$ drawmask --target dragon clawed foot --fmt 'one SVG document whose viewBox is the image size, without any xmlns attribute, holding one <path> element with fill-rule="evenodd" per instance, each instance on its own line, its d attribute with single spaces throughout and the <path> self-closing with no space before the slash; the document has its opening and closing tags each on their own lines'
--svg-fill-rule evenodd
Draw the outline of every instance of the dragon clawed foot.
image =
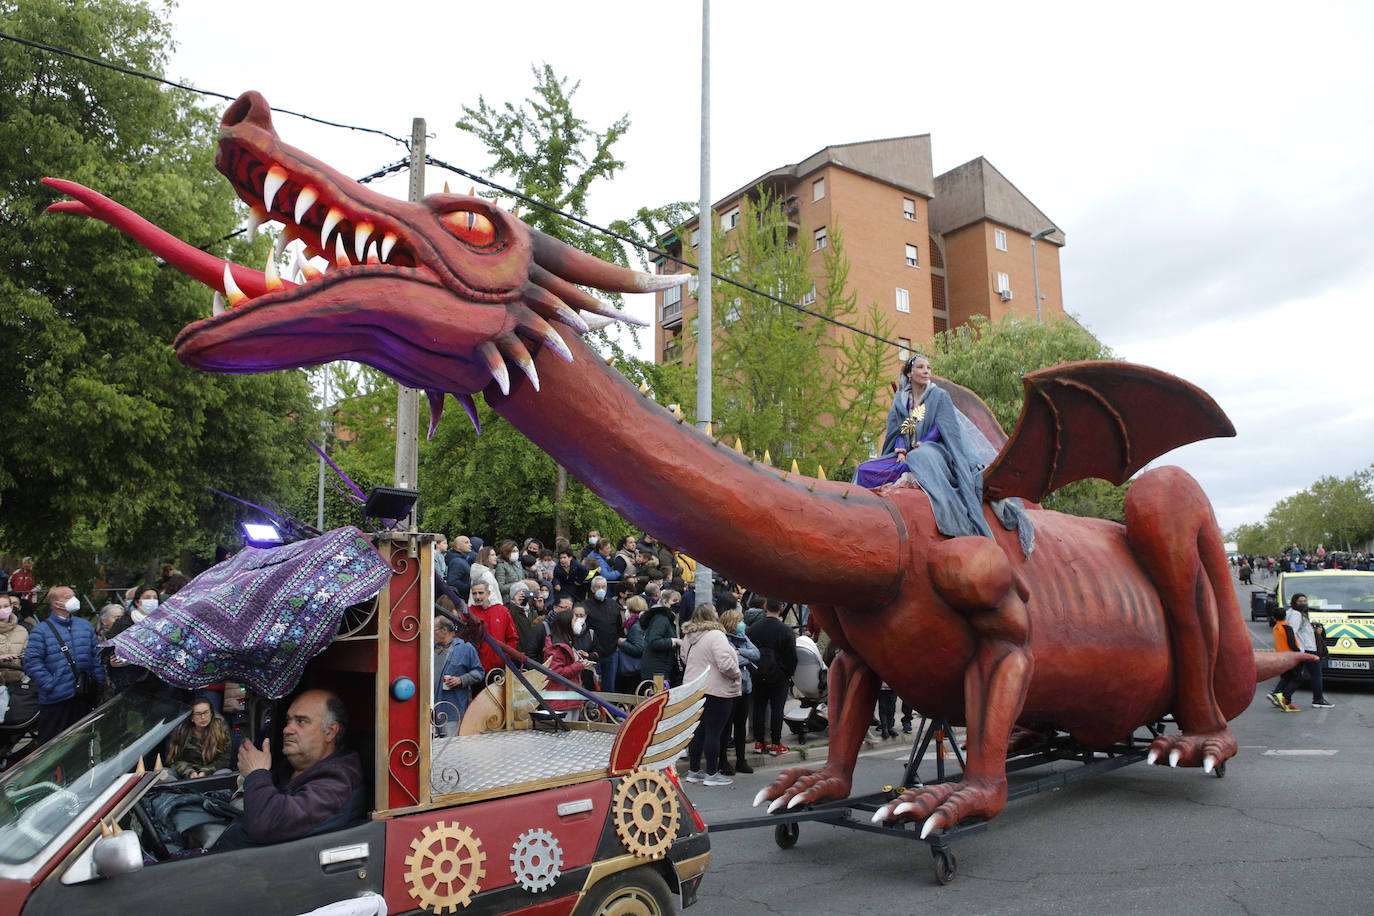
<svg viewBox="0 0 1374 916">
<path fill-rule="evenodd" d="M 1214 733 L 1163 735 L 1157 737 L 1151 744 L 1147 759 L 1150 764 L 1161 764 L 1166 759 L 1171 766 L 1201 767 L 1209 774 L 1219 765 L 1235 755 L 1238 749 L 1234 735 L 1228 726 Z"/>
<path fill-rule="evenodd" d="M 1007 791 L 1005 780 L 997 781 L 975 781 L 955 783 L 944 783 L 910 789 L 879 810 L 873 817 L 874 824 L 892 820 L 925 820 L 920 835 L 923 839 L 936 829 L 946 829 L 969 817 L 993 817 L 1001 811 L 1005 804 Z"/>
<path fill-rule="evenodd" d="M 827 766 L 815 771 L 804 768 L 790 768 L 782 772 L 773 783 L 760 791 L 754 800 L 754 807 L 766 800 L 772 800 L 767 812 L 772 813 L 784 807 L 794 808 L 800 805 L 844 799 L 850 793 L 851 783 L 849 775 Z"/>
</svg>

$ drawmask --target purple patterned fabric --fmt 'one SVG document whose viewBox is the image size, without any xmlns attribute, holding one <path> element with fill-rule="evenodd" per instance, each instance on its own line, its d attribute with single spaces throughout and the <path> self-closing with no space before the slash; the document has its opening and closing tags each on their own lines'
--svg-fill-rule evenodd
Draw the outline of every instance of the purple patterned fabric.
<svg viewBox="0 0 1374 916">
<path fill-rule="evenodd" d="M 103 645 L 113 645 L 118 659 L 146 667 L 164 681 L 177 687 L 196 688 L 226 680 L 245 684 L 266 697 L 279 698 L 293 690 L 307 662 L 331 643 L 345 608 L 378 595 L 392 571 L 359 529 L 347 526 L 308 540 L 269 549 L 248 548 L 192 580 L 145 619 Z"/>
</svg>

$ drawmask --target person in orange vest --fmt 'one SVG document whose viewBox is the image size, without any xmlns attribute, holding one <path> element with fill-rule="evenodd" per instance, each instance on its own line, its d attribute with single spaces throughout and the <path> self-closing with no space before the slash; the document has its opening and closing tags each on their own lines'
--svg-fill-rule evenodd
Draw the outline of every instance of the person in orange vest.
<svg viewBox="0 0 1374 916">
<path fill-rule="evenodd" d="M 1270 619 L 1276 652 L 1294 652 L 1299 651 L 1296 635 L 1284 617 L 1279 617 L 1276 611 L 1271 611 Z M 1287 696 L 1281 689 L 1284 685 L 1285 678 L 1281 677 L 1273 692 L 1266 694 L 1267 699 L 1277 708 L 1285 712 L 1298 712 L 1300 708 L 1291 703 L 1291 695 Z"/>
</svg>

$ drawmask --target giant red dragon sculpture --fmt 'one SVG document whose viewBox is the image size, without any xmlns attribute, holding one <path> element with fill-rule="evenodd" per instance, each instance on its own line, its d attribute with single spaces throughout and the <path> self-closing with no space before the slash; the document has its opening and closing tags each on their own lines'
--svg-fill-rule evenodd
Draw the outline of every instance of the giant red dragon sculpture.
<svg viewBox="0 0 1374 916">
<path fill-rule="evenodd" d="M 1014 727 L 1056 727 L 1090 747 L 1104 747 L 1172 711 L 1182 730 L 1154 740 L 1149 760 L 1210 770 L 1238 751 L 1228 722 L 1247 707 L 1258 681 L 1294 665 L 1301 655 L 1253 652 L 1231 585 L 1222 542 L 1209 502 L 1195 481 L 1179 468 L 1163 467 L 1143 473 L 1128 492 L 1125 525 L 1027 507 L 1036 531 L 1036 549 L 1024 557 L 1015 534 L 992 524 L 997 539 L 941 536 L 923 491 L 899 483 L 876 491 L 779 472 L 721 445 L 637 391 L 582 342 L 583 312 L 626 318 L 583 289 L 640 293 L 683 281 L 613 266 L 548 238 L 483 198 L 444 193 L 413 203 L 381 196 L 278 139 L 264 97 L 250 91 L 232 104 L 223 117 L 216 164 L 259 219 L 273 219 L 333 263 L 328 272 L 308 271 L 301 284 L 220 260 L 175 239 L 119 205 L 75 183 L 49 179 L 47 184 L 71 197 L 48 208 L 102 219 L 217 292 L 215 314 L 180 331 L 175 350 L 183 364 L 212 372 L 252 373 L 356 359 L 429 394 L 433 423 L 452 394 L 476 422 L 476 393 L 625 517 L 760 592 L 809 605 L 840 650 L 830 675 L 830 757 L 820 769 L 788 768 L 754 801 L 772 800 L 772 808 L 845 798 L 881 680 L 923 713 L 967 724 L 967 769 L 961 782 L 913 788 L 878 813 L 880 819 L 924 819 L 923 835 L 971 816 L 995 817 L 1007 800 L 1005 757 Z M 1120 483 L 1162 452 L 1200 438 L 1235 434 L 1221 410 L 1200 390 L 1161 372 L 1120 363 L 1085 363 L 1027 376 L 1027 408 L 1009 441 L 979 399 L 955 387 L 954 400 L 1002 451 L 985 477 L 986 494 L 1037 499 L 1068 481 L 1094 475 Z M 570 395 L 595 390 L 596 401 Z"/>
</svg>

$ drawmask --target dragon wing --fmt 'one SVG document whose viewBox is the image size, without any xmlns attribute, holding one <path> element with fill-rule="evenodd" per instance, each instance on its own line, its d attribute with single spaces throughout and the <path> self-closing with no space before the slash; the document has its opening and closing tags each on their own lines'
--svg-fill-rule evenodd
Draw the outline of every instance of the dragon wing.
<svg viewBox="0 0 1374 916">
<path fill-rule="evenodd" d="M 989 499 L 1018 496 L 1037 502 L 1067 483 L 1097 476 L 1119 486 L 1153 459 L 1179 446 L 1207 438 L 1236 436 L 1234 426 L 1211 397 L 1192 384 L 1159 370 L 1119 361 L 1087 361 L 1062 365 L 1024 375 L 1025 403 L 1013 433 L 984 474 L 984 496 Z"/>
</svg>

